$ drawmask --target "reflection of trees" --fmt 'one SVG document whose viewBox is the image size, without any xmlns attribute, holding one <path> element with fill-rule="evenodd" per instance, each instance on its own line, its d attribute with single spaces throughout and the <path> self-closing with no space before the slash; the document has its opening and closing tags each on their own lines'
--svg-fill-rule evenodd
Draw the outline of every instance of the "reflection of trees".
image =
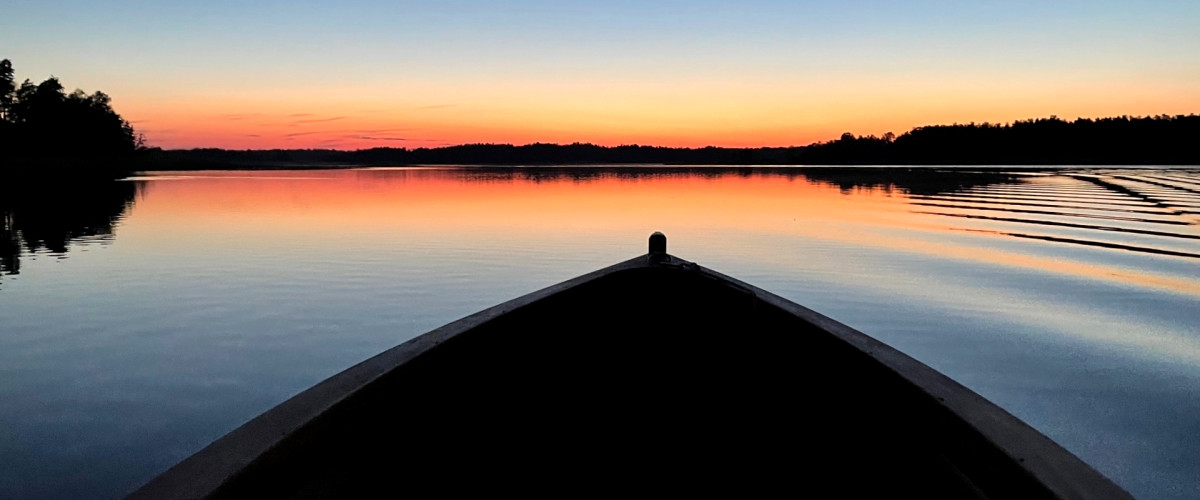
<svg viewBox="0 0 1200 500">
<path fill-rule="evenodd" d="M 833 167 L 829 168 L 803 168 L 803 175 L 811 180 L 837 186 L 845 193 L 855 189 L 879 189 L 888 190 L 899 189 L 911 194 L 922 195 L 946 194 L 974 187 L 992 184 L 1016 182 L 1018 176 L 1007 172 L 991 170 L 975 170 L 969 171 L 938 168 L 862 168 Z"/>
<path fill-rule="evenodd" d="M 473 181 L 504 180 L 518 179 L 536 182 L 551 182 L 565 180 L 576 182 L 586 182 L 605 179 L 647 179 L 681 177 L 700 177 L 714 179 L 731 176 L 749 177 L 757 175 L 762 176 L 777 176 L 793 178 L 803 175 L 799 169 L 774 167 L 711 166 L 614 165 L 591 165 L 586 166 L 534 167 L 465 167 L 456 172 L 464 178 Z"/>
<path fill-rule="evenodd" d="M 21 246 L 16 232 L 13 228 L 14 222 L 11 212 L 0 207 L 0 275 L 6 274 L 15 274 L 19 272 L 19 257 Z"/>
<path fill-rule="evenodd" d="M 727 177 L 784 177 L 790 179 L 800 178 L 836 186 L 846 192 L 855 189 L 898 189 L 915 194 L 938 194 L 952 192 L 975 186 L 1014 181 L 1015 175 L 997 171 L 959 171 L 948 169 L 870 167 L 866 168 L 838 167 L 823 168 L 819 167 L 735 167 L 658 167 L 650 168 L 628 167 L 498 168 L 473 169 L 469 175 L 490 175 L 505 174 L 522 179 L 545 181 L 567 178 L 577 182 L 608 178 L 628 179 L 674 177 L 702 177 L 712 179 Z"/>
<path fill-rule="evenodd" d="M 512 167 L 485 166 L 481 167 L 457 167 L 449 171 L 439 169 L 435 175 L 441 176 L 450 175 L 475 183 L 523 181 L 542 182 L 568 181 L 582 183 L 611 179 L 631 180 L 664 178 L 697 177 L 716 180 L 729 177 L 761 177 L 799 179 L 835 186 L 844 192 L 860 189 L 900 190 L 912 194 L 926 195 L 943 194 L 983 185 L 1014 182 L 1019 177 L 1007 170 L 981 168 L 969 170 L 942 168 L 878 167 L 837 167 L 707 166 L 645 166 L 611 165 L 603 166 Z M 375 179 L 393 177 L 404 180 L 413 175 L 426 175 L 420 170 L 366 170 L 361 173 Z"/>
<path fill-rule="evenodd" d="M 17 274 L 20 269 L 20 257 L 23 250 L 28 252 L 45 251 L 61 254 L 67 252 L 71 244 L 82 240 L 107 239 L 112 236 L 114 226 L 132 205 L 143 183 L 115 181 L 81 183 L 40 181 L 7 185 L 0 201 L 0 274 Z"/>
</svg>

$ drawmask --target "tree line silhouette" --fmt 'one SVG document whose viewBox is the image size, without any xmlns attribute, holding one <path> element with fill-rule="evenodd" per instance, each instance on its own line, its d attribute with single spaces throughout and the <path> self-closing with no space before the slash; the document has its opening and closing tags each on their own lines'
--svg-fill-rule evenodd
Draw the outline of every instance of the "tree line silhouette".
<svg viewBox="0 0 1200 500">
<path fill-rule="evenodd" d="M 1070 122 L 1056 117 L 1017 121 L 1011 124 L 976 123 L 918 127 L 898 137 L 855 136 L 846 133 L 838 140 L 816 144 L 803 148 L 802 158 L 809 164 L 906 164 L 939 165 L 959 164 L 982 165 L 1144 164 L 1157 165 L 1200 165 L 1200 151 L 1195 140 L 1200 136 L 1200 115 L 1190 114 L 1171 116 L 1132 117 L 1126 116 L 1095 119 L 1079 118 Z"/>
<path fill-rule="evenodd" d="M 508 144 L 471 144 L 434 148 L 375 148 L 350 151 L 321 149 L 227 150 L 211 148 L 167 151 L 156 149 L 145 151 L 142 169 L 273 168 L 319 167 L 361 165 L 451 164 L 494 165 L 606 164 L 639 163 L 717 165 L 1042 165 L 1125 164 L 1200 165 L 1200 147 L 1196 146 L 1200 131 L 1200 115 L 1189 115 L 1063 120 L 1057 117 L 1017 121 L 1010 124 L 974 123 L 917 127 L 896 137 L 892 132 L 881 137 L 843 134 L 839 139 L 805 146 L 750 148 L 680 148 L 634 145 L 608 147 L 583 143 L 564 145 L 538 143 L 519 146 Z"/>
<path fill-rule="evenodd" d="M 78 89 L 68 94 L 58 79 L 52 76 L 37 85 L 27 79 L 18 85 L 15 80 L 12 62 L 0 59 L 0 167 L 0 172 L 9 176 L 28 176 L 52 170 L 54 174 L 69 173 L 77 175 L 111 176 L 125 169 L 141 143 L 131 125 L 112 109 L 110 96 L 100 91 L 90 94 Z"/>
</svg>

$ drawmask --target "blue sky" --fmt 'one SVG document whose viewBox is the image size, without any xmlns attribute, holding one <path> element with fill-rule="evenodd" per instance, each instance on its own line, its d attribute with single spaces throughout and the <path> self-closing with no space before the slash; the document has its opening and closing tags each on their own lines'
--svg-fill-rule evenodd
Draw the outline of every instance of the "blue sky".
<svg viewBox="0 0 1200 500">
<path fill-rule="evenodd" d="M 407 107 L 465 103 L 488 117 L 505 110 L 504 102 L 519 102 L 541 120 L 607 114 L 599 105 L 606 99 L 631 121 L 657 117 L 671 129 L 667 114 L 688 106 L 683 100 L 646 116 L 632 109 L 650 110 L 671 88 L 696 89 L 692 109 L 709 106 L 711 111 L 688 119 L 717 124 L 734 120 L 763 120 L 760 112 L 739 113 L 712 103 L 725 101 L 767 107 L 748 96 L 761 96 L 801 115 L 793 125 L 761 132 L 765 142 L 775 142 L 787 132 L 829 134 L 822 122 L 850 127 L 823 105 L 797 97 L 822 92 L 841 103 L 847 117 L 860 116 L 863 133 L 920 125 L 921 115 L 904 102 L 928 102 L 928 121 L 954 116 L 947 109 L 979 114 L 978 121 L 1018 119 L 1030 114 L 1145 114 L 1195 112 L 1200 90 L 1200 2 L 805 2 L 759 1 L 561 2 L 527 1 L 502 2 L 292 2 L 6 1 L 0 21 L 0 57 L 12 59 L 19 78 L 40 80 L 54 73 L 70 88 L 103 89 L 144 120 L 186 122 L 198 112 L 180 107 L 171 116 L 163 106 L 182 100 L 209 102 L 226 96 L 249 112 L 287 107 L 269 96 L 293 99 L 295 110 L 312 101 L 317 112 L 332 113 L 348 96 L 375 95 L 390 114 Z M 451 120 L 464 128 L 501 129 L 518 121 L 513 117 L 473 123 L 465 113 Z M 856 108 L 838 88 L 860 91 L 876 113 Z M 532 139 L 553 127 L 542 122 L 512 136 Z M 579 140 L 587 140 L 603 123 L 579 123 Z M 945 102 L 922 90 L 944 87 Z M 720 126 L 695 132 L 720 135 Z M 998 101 L 983 108 L 975 104 L 993 97 Z M 595 109 L 582 105 L 596 95 Z M 1092 109 L 1079 99 L 1094 99 Z"/>
</svg>

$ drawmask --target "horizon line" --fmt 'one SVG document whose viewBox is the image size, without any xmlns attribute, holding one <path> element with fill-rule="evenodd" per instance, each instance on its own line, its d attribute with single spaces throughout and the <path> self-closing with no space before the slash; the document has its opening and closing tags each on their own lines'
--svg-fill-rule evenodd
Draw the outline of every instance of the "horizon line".
<svg viewBox="0 0 1200 500">
<path fill-rule="evenodd" d="M 1019 123 L 1034 123 L 1040 121 L 1059 121 L 1070 123 L 1081 121 L 1160 119 L 1174 119 L 1200 116 L 1196 113 L 1178 114 L 1161 113 L 1144 115 L 1116 115 L 1097 117 L 1088 117 L 1078 116 L 1070 120 L 1061 118 L 1054 114 L 1044 117 L 1019 119 L 1008 122 L 973 121 L 964 123 L 956 122 L 948 124 L 931 124 L 916 126 L 900 134 L 887 132 L 880 137 L 874 134 L 856 135 L 849 131 L 843 132 L 839 138 L 817 141 L 802 145 L 773 146 L 769 145 L 755 146 L 719 146 L 712 144 L 701 146 L 670 146 L 634 143 L 626 143 L 608 146 L 590 142 L 574 141 L 569 143 L 547 142 L 538 141 L 520 144 L 497 142 L 468 142 L 435 146 L 420 146 L 411 148 L 403 146 L 375 146 L 363 148 L 349 149 L 313 147 L 307 148 L 245 148 L 241 149 L 212 146 L 199 146 L 187 148 L 164 148 L 157 146 L 146 146 L 145 150 L 180 151 L 209 150 L 238 151 L 320 151 L 353 152 L 381 149 L 402 150 L 410 150 L 424 149 L 431 150 L 473 146 L 504 146 L 515 147 L 548 146 L 564 147 L 573 146 L 589 146 L 603 148 L 637 147 L 682 150 L 724 149 L 739 150 L 788 149 L 803 148 L 835 142 L 848 134 L 857 139 L 871 138 L 880 139 L 890 134 L 897 138 L 920 129 L 936 127 L 965 127 L 969 126 L 1010 127 Z"/>
</svg>

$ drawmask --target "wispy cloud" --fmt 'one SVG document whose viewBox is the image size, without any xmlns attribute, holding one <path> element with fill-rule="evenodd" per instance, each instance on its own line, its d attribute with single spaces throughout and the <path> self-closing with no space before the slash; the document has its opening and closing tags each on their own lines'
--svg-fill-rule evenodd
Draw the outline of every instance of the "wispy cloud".
<svg viewBox="0 0 1200 500">
<path fill-rule="evenodd" d="M 354 139 L 364 140 L 383 141 L 407 141 L 411 139 L 400 137 L 377 136 L 355 135 L 349 135 L 343 137 Z"/>
<path fill-rule="evenodd" d="M 304 132 L 297 132 L 285 134 L 283 137 L 291 138 L 294 137 L 310 135 L 316 134 L 325 133 L 324 131 L 308 131 Z"/>
<path fill-rule="evenodd" d="M 336 149 L 345 143 L 340 139 L 327 139 L 325 140 L 319 141 L 314 145 L 321 148 L 332 148 Z"/>
<path fill-rule="evenodd" d="M 261 116 L 261 114 L 255 113 L 248 113 L 246 114 L 227 114 L 217 115 L 218 118 L 226 120 L 241 120 Z"/>
<path fill-rule="evenodd" d="M 412 131 L 418 129 L 409 127 L 410 128 L 399 128 L 377 129 L 363 129 L 350 131 L 351 133 L 369 135 L 389 134 L 397 132 L 403 132 Z"/>
<path fill-rule="evenodd" d="M 314 114 L 310 113 L 293 113 L 295 114 L 291 114 L 287 115 L 288 117 L 295 118 L 302 117 L 315 116 Z"/>
<path fill-rule="evenodd" d="M 313 119 L 297 120 L 292 121 L 291 125 L 294 126 L 304 124 L 315 123 L 319 123 L 330 122 L 340 120 L 347 118 L 346 116 L 339 116 L 335 117 Z"/>
</svg>

